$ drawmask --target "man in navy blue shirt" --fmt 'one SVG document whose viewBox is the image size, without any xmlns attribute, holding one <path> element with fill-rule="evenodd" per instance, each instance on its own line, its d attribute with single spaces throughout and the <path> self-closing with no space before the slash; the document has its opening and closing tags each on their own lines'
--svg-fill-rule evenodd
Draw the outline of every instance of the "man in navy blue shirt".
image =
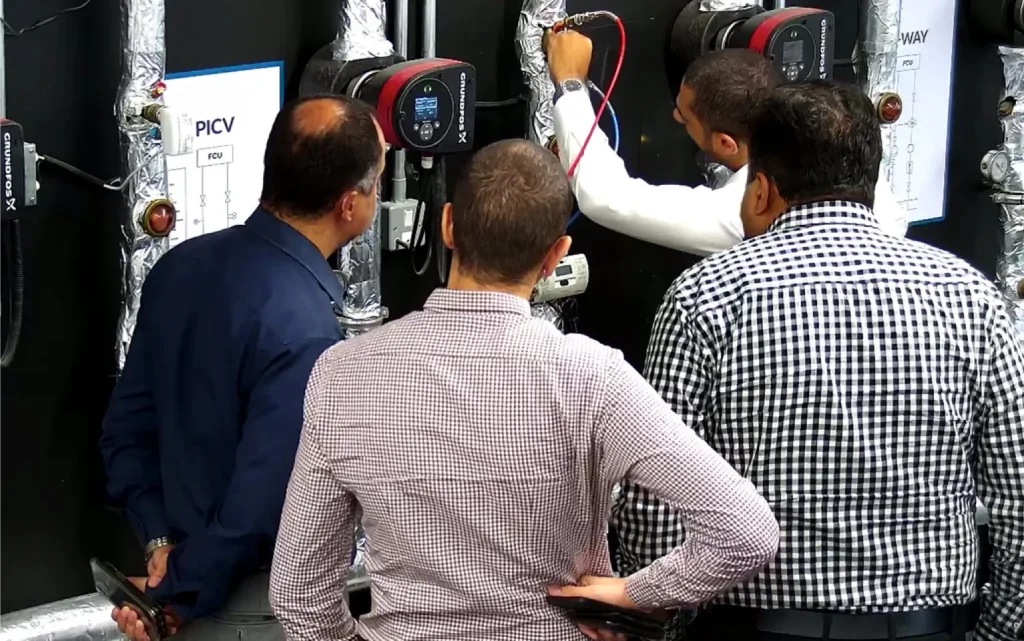
<svg viewBox="0 0 1024 641">
<path fill-rule="evenodd" d="M 312 366 L 324 350 L 342 338 L 337 314 L 344 292 L 325 258 L 370 227 L 376 210 L 377 186 L 384 164 L 384 140 L 370 108 L 345 97 L 302 98 L 285 106 L 275 121 L 267 143 L 262 202 L 245 224 L 187 241 L 161 258 L 146 280 L 132 344 L 106 416 L 100 446 L 105 462 L 110 496 L 123 505 L 146 550 L 149 577 L 134 580 L 167 608 L 173 627 L 186 622 L 180 636 L 191 638 L 240 638 L 239 626 L 265 625 L 263 638 L 277 638 L 280 630 L 268 607 L 267 573 L 302 424 L 304 393 Z M 137 641 L 148 641 L 143 625 L 129 610 L 113 612 L 121 630 Z"/>
</svg>

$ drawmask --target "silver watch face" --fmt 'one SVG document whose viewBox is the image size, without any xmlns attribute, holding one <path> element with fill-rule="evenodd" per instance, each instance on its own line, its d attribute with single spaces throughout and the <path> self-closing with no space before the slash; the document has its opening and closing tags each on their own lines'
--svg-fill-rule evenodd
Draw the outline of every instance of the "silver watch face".
<svg viewBox="0 0 1024 641">
<path fill-rule="evenodd" d="M 561 87 L 563 93 L 567 92 L 583 90 L 585 86 L 581 80 L 575 79 L 570 79 L 562 82 Z"/>
</svg>

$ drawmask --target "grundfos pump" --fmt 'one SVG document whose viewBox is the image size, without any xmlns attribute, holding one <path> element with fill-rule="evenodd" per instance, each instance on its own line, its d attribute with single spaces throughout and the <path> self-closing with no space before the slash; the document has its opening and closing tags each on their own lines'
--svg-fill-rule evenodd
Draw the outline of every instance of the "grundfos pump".
<svg viewBox="0 0 1024 641">
<path fill-rule="evenodd" d="M 456 60 L 433 58 L 405 61 L 397 56 L 351 61 L 333 60 L 329 46 L 321 50 L 308 65 L 303 75 L 301 94 L 324 93 L 342 94 L 362 100 L 374 106 L 387 143 L 393 147 L 429 154 L 456 153 L 472 149 L 474 141 L 476 71 L 472 65 Z"/>
</svg>

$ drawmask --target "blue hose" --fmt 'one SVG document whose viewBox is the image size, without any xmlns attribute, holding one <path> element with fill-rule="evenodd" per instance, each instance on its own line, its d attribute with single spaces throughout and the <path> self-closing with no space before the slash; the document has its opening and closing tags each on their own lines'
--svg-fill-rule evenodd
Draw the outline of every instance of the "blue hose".
<svg viewBox="0 0 1024 641">
<path fill-rule="evenodd" d="M 607 105 L 607 112 L 609 113 L 612 125 L 613 135 L 612 149 L 617 153 L 619 148 L 620 138 L 620 131 L 619 124 L 616 113 L 610 101 Z M 588 81 L 588 86 L 590 90 L 594 92 L 603 100 L 605 95 L 596 85 Z M 567 225 L 567 229 L 573 225 L 582 214 L 578 209 L 570 218 Z"/>
</svg>

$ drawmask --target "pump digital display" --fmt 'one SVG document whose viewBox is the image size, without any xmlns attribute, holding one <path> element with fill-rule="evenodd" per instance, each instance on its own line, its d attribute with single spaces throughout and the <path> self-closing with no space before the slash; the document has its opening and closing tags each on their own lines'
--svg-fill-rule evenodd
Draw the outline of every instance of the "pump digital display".
<svg viewBox="0 0 1024 641">
<path fill-rule="evenodd" d="M 435 121 L 438 117 L 438 98 L 435 96 L 425 96 L 415 98 L 414 103 L 414 119 L 417 121 Z"/>
<path fill-rule="evenodd" d="M 793 41 L 785 42 L 783 46 L 783 64 L 797 63 L 803 61 L 803 42 L 799 40 Z"/>
<path fill-rule="evenodd" d="M 555 272 L 555 276 L 564 276 L 572 274 L 572 268 L 568 265 L 562 265 L 556 267 Z"/>
</svg>

